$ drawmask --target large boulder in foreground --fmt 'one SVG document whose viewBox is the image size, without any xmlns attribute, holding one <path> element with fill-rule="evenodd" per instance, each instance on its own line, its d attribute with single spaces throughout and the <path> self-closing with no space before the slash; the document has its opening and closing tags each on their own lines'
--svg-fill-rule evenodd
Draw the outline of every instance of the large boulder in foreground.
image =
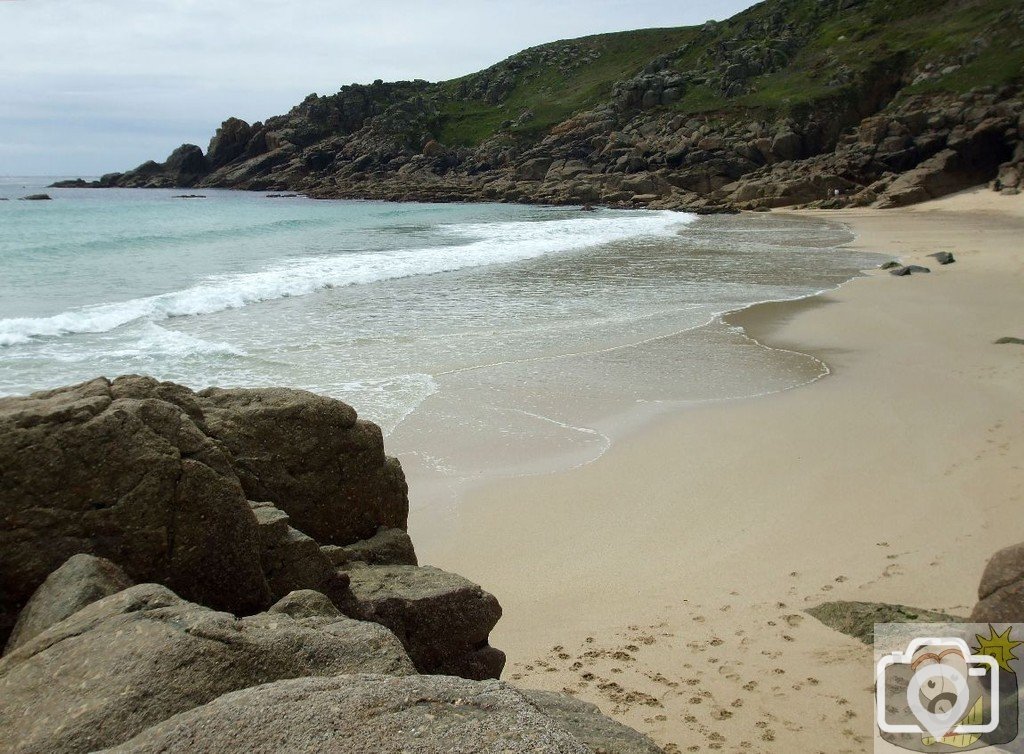
<svg viewBox="0 0 1024 754">
<path fill-rule="evenodd" d="M 103 378 L 26 397 L 0 399 L 0 643 L 5 642 L 19 611 L 42 581 L 74 554 L 86 553 L 114 561 L 135 583 L 160 582 L 190 601 L 239 614 L 255 614 L 292 589 L 317 588 L 339 601 L 345 596 L 345 577 L 338 578 L 319 545 L 345 546 L 371 538 L 382 528 L 405 529 L 408 508 L 407 489 L 399 463 L 384 454 L 380 430 L 344 403 L 300 390 L 278 388 L 194 391 L 147 377 L 127 376 L 111 381 Z"/>
<path fill-rule="evenodd" d="M 8 641 L 5 651 L 9 652 L 88 605 L 130 587 L 134 584 L 119 567 L 107 560 L 84 554 L 79 554 L 72 557 L 45 580 L 22 611 Z"/>
<path fill-rule="evenodd" d="M 294 593 L 265 613 L 241 619 L 182 600 L 162 585 L 142 584 L 95 602 L 0 658 L 0 748 L 10 752 L 87 752 L 121 743 L 154 724 L 231 692 L 281 679 L 354 673 L 407 674 L 415 670 L 395 636 L 381 626 L 343 617 L 324 596 L 308 592 Z M 317 728 L 323 728 L 333 718 L 320 718 Z M 255 750 L 235 745 L 233 751 Z"/>
<path fill-rule="evenodd" d="M 347 571 L 354 603 L 346 607 L 348 613 L 363 620 L 374 621 L 391 629 L 398 636 L 420 673 L 456 675 L 477 680 L 499 677 L 505 662 L 504 653 L 488 644 L 488 634 L 501 616 L 501 607 L 496 599 L 477 585 L 457 575 L 436 568 L 401 565 L 379 566 L 356 566 Z"/>
<path fill-rule="evenodd" d="M 255 613 L 271 602 L 261 566 L 255 520 L 227 453 L 202 430 L 202 413 L 192 392 L 179 386 L 131 377 L 112 381 L 103 378 L 22 398 L 0 398 L 0 640 L 5 641 L 21 608 L 45 579 L 71 556 L 83 552 L 112 560 L 136 582 L 160 582 L 194 602 L 237 613 Z"/>
<path fill-rule="evenodd" d="M 356 411 L 342 402 L 303 391 L 280 388 L 228 390 L 213 388 L 198 393 L 209 434 L 221 443 L 233 459 L 237 475 L 250 500 L 271 501 L 289 516 L 294 527 L 324 545 L 345 545 L 372 537 L 381 526 L 405 529 L 408 512 L 408 489 L 399 463 L 385 455 L 381 430 L 376 424 L 356 419 Z"/>
<path fill-rule="evenodd" d="M 373 675 L 330 678 L 306 678 L 279 682 L 228 694 L 208 704 L 160 723 L 109 752 L 140 754 L 186 750 L 194 754 L 233 751 L 272 753 L 389 752 L 466 754 L 520 752 L 543 754 L 589 754 L 592 750 L 515 689 L 498 681 L 477 682 L 444 676 L 409 676 L 401 678 Z"/>
<path fill-rule="evenodd" d="M 997 551 L 986 565 L 978 589 L 979 602 L 975 606 L 970 618 L 971 622 L 990 623 L 1024 622 L 1024 543 L 1019 543 Z"/>
</svg>

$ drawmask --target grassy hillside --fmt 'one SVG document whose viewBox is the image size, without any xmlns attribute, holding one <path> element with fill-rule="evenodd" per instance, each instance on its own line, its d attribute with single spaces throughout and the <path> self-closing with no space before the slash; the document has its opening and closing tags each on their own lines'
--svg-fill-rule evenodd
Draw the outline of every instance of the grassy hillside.
<svg viewBox="0 0 1024 754">
<path fill-rule="evenodd" d="M 645 72 L 666 72 L 686 79 L 685 92 L 679 100 L 663 107 L 683 113 L 749 114 L 753 111 L 798 111 L 824 99 L 840 96 L 875 65 L 900 66 L 908 77 L 905 95 L 940 90 L 963 92 L 982 85 L 1000 85 L 1021 81 L 1024 64 L 1024 6 L 1017 0 L 769 0 L 723 22 L 696 27 L 644 30 L 594 36 L 534 47 L 482 72 L 442 84 L 442 142 L 472 146 L 500 132 L 513 137 L 537 137 L 570 115 L 608 101 L 615 83 Z"/>
<path fill-rule="evenodd" d="M 513 121 L 526 111 L 532 112 L 532 118 L 506 129 L 512 134 L 529 136 L 541 133 L 574 113 L 607 101 L 614 83 L 637 73 L 654 58 L 677 49 L 696 35 L 697 26 L 669 29 L 650 29 L 598 35 L 548 44 L 526 50 L 487 70 L 441 84 L 442 91 L 449 99 L 443 106 L 445 122 L 442 138 L 447 144 L 474 145 L 498 131 L 504 121 Z M 482 80 L 508 75 L 511 66 L 515 84 L 500 104 L 489 103 L 485 99 L 459 97 L 460 88 L 471 88 Z"/>
</svg>

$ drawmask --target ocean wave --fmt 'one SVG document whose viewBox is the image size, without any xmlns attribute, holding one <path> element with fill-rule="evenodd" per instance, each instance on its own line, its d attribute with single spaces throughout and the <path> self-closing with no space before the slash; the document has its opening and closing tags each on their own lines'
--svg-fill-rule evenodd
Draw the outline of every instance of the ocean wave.
<svg viewBox="0 0 1024 754">
<path fill-rule="evenodd" d="M 215 276 L 182 290 L 115 303 L 91 305 L 47 317 L 0 319 L 0 346 L 23 344 L 39 338 L 109 331 L 138 320 L 157 321 L 174 317 L 210 314 L 265 301 L 313 293 L 319 290 L 526 260 L 550 253 L 569 251 L 642 236 L 665 236 L 696 219 L 691 215 L 665 211 L 630 214 L 600 212 L 588 217 L 552 220 L 441 225 L 438 230 L 463 242 L 446 246 L 326 255 L 279 263 L 257 272 Z"/>
</svg>

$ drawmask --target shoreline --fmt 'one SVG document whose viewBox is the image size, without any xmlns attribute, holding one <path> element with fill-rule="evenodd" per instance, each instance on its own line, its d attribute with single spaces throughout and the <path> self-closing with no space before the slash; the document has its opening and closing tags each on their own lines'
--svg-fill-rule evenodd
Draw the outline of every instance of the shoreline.
<svg viewBox="0 0 1024 754">
<path fill-rule="evenodd" d="M 673 395 L 670 391 L 638 399 L 635 404 L 624 401 L 604 406 L 597 414 L 584 398 L 574 416 L 530 414 L 533 418 L 600 440 L 599 447 L 565 449 L 545 454 L 535 449 L 532 456 L 507 460 L 496 466 L 468 464 L 462 472 L 439 475 L 430 471 L 425 454 L 396 445 L 394 433 L 405 430 L 401 422 L 386 438 L 403 462 L 422 515 L 413 515 L 421 529 L 444 529 L 456 501 L 480 487 L 505 479 L 528 478 L 569 471 L 597 462 L 615 443 L 628 442 L 630 437 L 666 417 L 699 405 L 759 398 L 804 387 L 829 375 L 829 366 L 817 356 L 797 348 L 783 348 L 754 337 L 736 324 L 750 310 L 805 302 L 837 290 L 866 273 L 850 264 L 845 277 L 837 281 L 819 281 L 828 287 L 791 294 L 793 298 L 770 298 L 744 303 L 706 315 L 702 321 L 622 343 L 514 361 L 468 367 L 441 375 L 462 374 L 506 366 L 540 362 L 558 363 L 564 360 L 589 359 L 635 350 L 637 358 L 643 359 L 645 349 L 668 351 L 677 348 L 712 347 L 735 362 L 737 371 L 749 366 L 745 379 L 710 391 L 697 390 L 708 395 Z M 808 219 L 825 234 L 833 236 L 827 244 L 822 240 L 810 245 L 835 251 L 854 238 L 848 228 L 816 213 L 809 213 Z M 796 238 L 802 231 L 802 224 L 769 223 L 763 230 L 770 233 L 789 232 Z M 880 262 L 890 258 L 882 253 L 860 254 L 855 263 L 862 264 L 873 258 Z M 737 354 L 755 348 L 764 354 L 752 359 Z M 405 420 L 416 420 L 422 404 L 408 413 Z M 584 378 L 583 364 L 577 367 L 577 378 Z"/>
<path fill-rule="evenodd" d="M 850 248 L 885 252 L 909 262 L 929 261 L 934 272 L 905 278 L 870 273 L 813 299 L 755 305 L 723 318 L 760 342 L 818 356 L 830 366 L 829 379 L 773 395 L 692 407 L 654 421 L 586 467 L 540 477 L 501 480 L 466 491 L 444 532 L 415 533 L 422 561 L 461 572 L 497 595 L 506 611 L 493 640 L 510 654 L 505 678 L 524 687 L 567 689 L 668 746 L 760 750 L 868 751 L 871 745 L 870 649 L 810 619 L 802 610 L 830 599 L 898 602 L 924 608 L 969 611 L 983 563 L 998 547 L 1024 539 L 1024 526 L 1017 523 L 1022 474 L 1010 457 L 1024 445 L 1019 426 L 1022 361 L 1013 346 L 993 346 L 995 337 L 1021 334 L 1014 313 L 1024 267 L 1019 241 L 1024 222 L 1022 201 L 978 190 L 902 210 L 851 210 L 832 213 L 857 232 Z M 942 269 L 922 255 L 939 250 L 953 250 L 959 262 Z"/>
</svg>

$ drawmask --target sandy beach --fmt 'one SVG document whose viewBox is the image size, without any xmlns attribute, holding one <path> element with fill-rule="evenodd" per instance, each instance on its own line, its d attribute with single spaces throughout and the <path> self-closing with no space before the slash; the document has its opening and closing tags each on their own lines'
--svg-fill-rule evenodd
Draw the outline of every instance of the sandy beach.
<svg viewBox="0 0 1024 754">
<path fill-rule="evenodd" d="M 427 524 L 428 510 L 414 508 L 410 528 L 422 561 L 458 572 L 497 595 L 505 610 L 491 641 L 509 654 L 504 678 L 522 686 L 566 690 L 648 734 L 669 751 L 869 751 L 872 744 L 871 648 L 818 623 L 803 611 L 828 599 L 891 602 L 968 614 L 983 565 L 996 549 L 1024 539 L 1024 523 L 1019 514 L 1024 485 L 1024 346 L 992 344 L 999 336 L 1024 336 L 1024 196 L 1004 197 L 982 189 L 901 210 L 846 210 L 814 215 L 848 224 L 857 236 L 852 245 L 931 267 L 932 273 L 899 278 L 875 270 L 831 293 L 797 303 L 760 305 L 728 318 L 761 343 L 811 354 L 827 362 L 832 374 L 808 386 L 764 397 L 703 405 L 672 414 L 630 434 L 597 461 L 572 471 L 492 482 L 466 493 L 445 532 Z M 958 262 L 941 268 L 926 254 L 952 250 Z"/>
</svg>

